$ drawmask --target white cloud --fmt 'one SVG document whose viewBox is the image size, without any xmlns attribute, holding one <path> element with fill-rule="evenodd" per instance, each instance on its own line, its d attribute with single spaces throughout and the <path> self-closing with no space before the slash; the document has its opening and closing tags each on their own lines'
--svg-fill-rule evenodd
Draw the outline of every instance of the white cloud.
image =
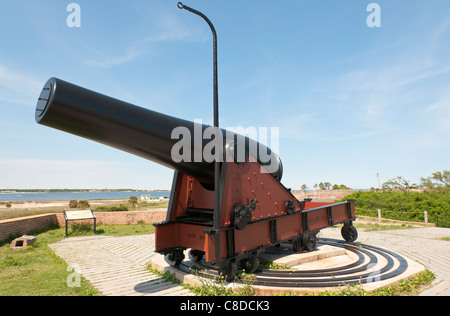
<svg viewBox="0 0 450 316">
<path fill-rule="evenodd" d="M 130 62 L 131 61 L 147 53 L 151 44 L 161 42 L 181 40 L 188 40 L 193 38 L 193 33 L 181 24 L 179 20 L 171 15 L 168 15 L 160 19 L 159 27 L 161 30 L 151 36 L 145 37 L 135 43 L 131 46 L 125 49 L 125 52 L 117 56 L 102 56 L 101 59 L 91 60 L 84 61 L 87 65 L 100 68 L 108 68 Z M 204 37 L 199 36 L 198 38 L 203 39 Z"/>
<path fill-rule="evenodd" d="M 87 65 L 100 68 L 108 68 L 126 63 L 131 61 L 138 57 L 144 53 L 144 51 L 140 49 L 136 46 L 132 46 L 134 47 L 129 48 L 125 54 L 121 56 L 111 57 L 106 57 L 101 60 L 89 60 L 85 62 Z"/>
<path fill-rule="evenodd" d="M 41 81 L 34 78 L 30 74 L 21 73 L 15 70 L 10 69 L 4 66 L 0 65 L 0 102 L 22 105 L 35 106 L 38 96 L 42 88 L 43 84 Z"/>
<path fill-rule="evenodd" d="M 365 68 L 349 72 L 321 83 L 320 92 L 336 101 L 336 107 L 345 107 L 352 116 L 354 120 L 359 121 L 361 126 L 375 130 L 391 129 L 402 116 L 419 111 L 444 94 L 447 88 L 445 81 L 439 80 L 438 76 L 447 76 L 450 72 L 450 65 L 445 61 L 431 63 L 418 61 L 406 60 L 400 63 L 388 64 L 380 68 L 369 69 Z"/>
<path fill-rule="evenodd" d="M 448 140 L 450 133 L 450 94 L 446 94 L 446 95 L 442 97 L 435 103 L 425 108 L 423 112 L 424 114 L 423 118 L 425 124 L 428 128 L 424 130 L 424 135 L 428 137 L 427 143 L 434 143 L 438 147 L 448 147 L 450 143 Z"/>
</svg>

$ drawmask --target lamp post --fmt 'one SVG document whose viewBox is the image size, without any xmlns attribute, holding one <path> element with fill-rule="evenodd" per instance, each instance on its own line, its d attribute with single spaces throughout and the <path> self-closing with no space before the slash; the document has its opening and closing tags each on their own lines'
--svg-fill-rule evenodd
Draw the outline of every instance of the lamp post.
<svg viewBox="0 0 450 316">
<path fill-rule="evenodd" d="M 218 78 L 217 45 L 217 33 L 211 21 L 202 13 L 179 2 L 177 3 L 178 8 L 186 10 L 199 16 L 207 22 L 211 29 L 213 36 L 213 78 L 214 76 L 213 88 L 214 94 L 213 98 L 214 114 L 214 126 L 217 132 L 215 137 L 216 143 L 215 149 L 216 151 L 216 155 L 214 171 L 214 186 L 215 192 L 214 215 L 215 248 L 216 266 L 220 261 L 220 207 L 221 209 L 220 200 L 220 162 L 218 161 L 219 155 L 218 153 L 220 145 L 218 140 L 219 124 L 219 111 L 218 88 Z"/>
</svg>

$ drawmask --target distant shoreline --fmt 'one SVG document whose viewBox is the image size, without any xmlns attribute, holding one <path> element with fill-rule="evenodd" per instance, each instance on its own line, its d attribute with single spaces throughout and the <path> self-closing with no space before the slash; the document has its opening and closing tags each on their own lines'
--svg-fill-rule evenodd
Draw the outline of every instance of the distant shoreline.
<svg viewBox="0 0 450 316">
<path fill-rule="evenodd" d="M 15 194 L 22 193 L 20 194 L 33 193 L 37 194 L 42 193 L 92 193 L 97 192 L 101 193 L 110 192 L 166 192 L 171 190 L 160 189 L 152 190 L 147 190 L 125 189 L 0 189 L 0 194 Z"/>
<path fill-rule="evenodd" d="M 170 196 L 170 191 L 157 190 L 159 191 L 89 191 L 91 192 L 81 191 L 47 192 L 27 192 L 5 193 L 0 194 L 0 203 L 4 202 L 35 201 L 54 201 L 77 200 L 105 200 L 124 199 L 128 199 L 132 196 L 137 196 L 138 198 L 143 195 L 150 195 L 154 197 L 166 197 Z"/>
<path fill-rule="evenodd" d="M 9 202 L 16 205 L 21 204 L 37 204 L 58 203 L 67 203 L 71 201 L 70 199 L 61 199 L 59 200 L 27 200 L 7 201 Z M 126 198 L 107 198 L 103 199 L 89 199 L 87 200 L 93 202 L 120 201 L 127 201 L 130 199 Z M 0 202 L 4 204 L 6 202 Z"/>
<path fill-rule="evenodd" d="M 46 214 L 60 213 L 70 209 L 69 204 L 70 200 L 39 200 L 25 201 L 13 201 L 9 203 L 0 202 L 0 221 L 14 218 L 18 218 Z M 143 211 L 167 210 L 168 198 L 155 203 L 144 203 L 141 201 L 133 207 L 131 205 L 128 198 L 114 198 L 112 199 L 88 199 L 90 209 L 95 210 L 102 207 L 108 207 L 124 205 L 130 210 Z"/>
</svg>

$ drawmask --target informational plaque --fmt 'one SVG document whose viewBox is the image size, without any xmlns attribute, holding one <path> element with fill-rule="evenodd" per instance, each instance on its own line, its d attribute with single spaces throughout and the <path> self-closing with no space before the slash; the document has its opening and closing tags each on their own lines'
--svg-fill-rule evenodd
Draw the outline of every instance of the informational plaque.
<svg viewBox="0 0 450 316">
<path fill-rule="evenodd" d="M 68 235 L 68 221 L 81 220 L 87 220 L 92 219 L 94 222 L 94 233 L 96 233 L 96 218 L 92 210 L 78 210 L 76 211 L 64 211 L 64 215 L 66 224 L 66 238 Z"/>
<path fill-rule="evenodd" d="M 75 220 L 94 219 L 95 217 L 95 215 L 94 215 L 92 210 L 82 210 L 78 211 L 65 211 L 66 219 L 69 220 Z"/>
</svg>

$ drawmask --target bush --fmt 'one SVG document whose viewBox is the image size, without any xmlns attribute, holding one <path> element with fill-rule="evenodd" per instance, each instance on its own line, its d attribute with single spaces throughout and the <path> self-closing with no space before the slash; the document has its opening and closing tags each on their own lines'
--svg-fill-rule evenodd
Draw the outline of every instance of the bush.
<svg viewBox="0 0 450 316">
<path fill-rule="evenodd" d="M 69 208 L 77 208 L 78 206 L 78 201 L 76 200 L 71 200 L 69 203 Z"/>
<path fill-rule="evenodd" d="M 118 205 L 120 206 L 100 206 L 96 208 L 95 207 L 95 211 L 112 212 L 126 212 L 128 211 L 128 207 L 122 204 Z"/>
<path fill-rule="evenodd" d="M 114 206 L 110 207 L 110 211 L 113 212 L 126 212 L 128 211 L 128 207 L 122 204 L 118 205 L 120 206 Z"/>
<path fill-rule="evenodd" d="M 82 209 L 86 209 L 90 208 L 90 205 L 88 201 L 86 200 L 80 200 L 77 205 L 77 208 Z"/>
<path fill-rule="evenodd" d="M 423 212 L 428 211 L 429 222 L 435 222 L 436 216 L 450 215 L 450 193 L 443 191 L 409 192 L 393 191 L 383 191 L 379 192 L 369 191 L 368 192 L 358 191 L 346 197 L 342 200 L 355 199 L 356 201 L 355 205 L 357 210 L 358 215 L 377 216 L 375 211 L 379 209 L 390 212 L 383 213 L 383 217 L 391 219 L 409 221 L 424 221 Z"/>
</svg>

